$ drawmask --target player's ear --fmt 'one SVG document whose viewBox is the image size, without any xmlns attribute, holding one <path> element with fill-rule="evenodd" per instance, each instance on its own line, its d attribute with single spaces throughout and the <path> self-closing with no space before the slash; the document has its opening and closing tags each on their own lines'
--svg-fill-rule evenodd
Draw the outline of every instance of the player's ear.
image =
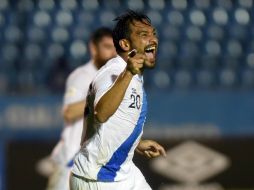
<svg viewBox="0 0 254 190">
<path fill-rule="evenodd" d="M 130 51 L 130 44 L 128 40 L 126 39 L 121 39 L 119 42 L 120 47 L 125 51 L 128 52 L 126 51 Z"/>
</svg>

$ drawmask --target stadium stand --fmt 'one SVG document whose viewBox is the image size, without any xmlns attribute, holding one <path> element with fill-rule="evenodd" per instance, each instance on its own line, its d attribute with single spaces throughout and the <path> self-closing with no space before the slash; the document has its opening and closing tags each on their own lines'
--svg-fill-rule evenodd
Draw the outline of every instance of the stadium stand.
<svg viewBox="0 0 254 190">
<path fill-rule="evenodd" d="M 220 89 L 242 89 L 249 90 L 254 88 L 254 79 L 253 75 L 254 69 L 253 54 L 254 48 L 253 35 L 253 0 L 247 0 L 217 0 L 213 1 L 207 0 L 160 0 L 154 1 L 128 0 L 65 0 L 61 1 L 55 0 L 24 0 L 17 3 L 13 1 L 1 0 L 0 5 L 0 39 L 1 45 L 0 49 L 1 91 L 6 94 L 15 93 L 22 93 L 20 86 L 27 86 L 41 93 L 50 93 L 47 89 L 46 77 L 49 71 L 60 57 L 65 57 L 73 69 L 88 59 L 87 42 L 90 31 L 100 25 L 112 26 L 114 17 L 120 12 L 128 8 L 141 10 L 147 13 L 158 30 L 160 41 L 160 47 L 158 55 L 158 70 L 154 70 L 146 77 L 149 81 L 146 86 L 151 89 L 156 88 L 165 89 L 184 89 L 188 90 L 197 89 L 207 89 L 211 90 Z"/>
</svg>

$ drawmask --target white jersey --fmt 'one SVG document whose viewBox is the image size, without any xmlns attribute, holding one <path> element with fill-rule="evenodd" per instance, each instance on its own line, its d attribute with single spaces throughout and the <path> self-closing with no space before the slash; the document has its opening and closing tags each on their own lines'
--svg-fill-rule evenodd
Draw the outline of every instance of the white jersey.
<svg viewBox="0 0 254 190">
<path fill-rule="evenodd" d="M 64 108 L 70 104 L 84 100 L 85 101 L 88 92 L 89 86 L 97 71 L 97 69 L 91 60 L 88 63 L 75 69 L 69 76 L 66 83 L 66 88 L 64 96 Z M 78 120 L 71 124 L 65 124 L 64 128 L 61 135 L 61 139 L 56 146 L 53 151 L 51 157 L 58 163 L 65 166 L 69 164 L 70 165 L 75 155 L 80 148 L 80 143 L 83 126 L 83 118 Z"/>
<path fill-rule="evenodd" d="M 115 113 L 104 123 L 99 123 L 94 120 L 94 107 L 99 100 L 111 87 L 119 74 L 122 73 L 126 66 L 126 62 L 119 56 L 116 57 L 110 60 L 99 70 L 94 79 L 88 95 L 88 108 L 86 108 L 86 122 L 88 131 L 87 132 L 87 139 L 78 154 L 76 155 L 72 172 L 76 175 L 89 179 L 106 182 L 119 181 L 128 178 L 131 174 L 131 167 L 133 166 L 132 159 L 134 155 L 134 151 L 140 140 L 143 130 L 143 126 L 145 121 L 147 109 L 146 95 L 143 89 L 143 77 L 140 75 L 135 75 L 132 79 L 127 89 L 123 99 Z M 93 133 L 91 136 L 89 130 L 93 129 Z"/>
</svg>

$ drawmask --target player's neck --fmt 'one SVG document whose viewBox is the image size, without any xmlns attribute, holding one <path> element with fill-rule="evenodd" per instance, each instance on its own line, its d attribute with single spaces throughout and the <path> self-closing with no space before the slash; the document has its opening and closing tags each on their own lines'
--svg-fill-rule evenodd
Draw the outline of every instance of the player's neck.
<svg viewBox="0 0 254 190">
<path fill-rule="evenodd" d="M 128 57 L 128 53 L 126 52 L 122 52 L 117 54 L 127 63 Z"/>
</svg>

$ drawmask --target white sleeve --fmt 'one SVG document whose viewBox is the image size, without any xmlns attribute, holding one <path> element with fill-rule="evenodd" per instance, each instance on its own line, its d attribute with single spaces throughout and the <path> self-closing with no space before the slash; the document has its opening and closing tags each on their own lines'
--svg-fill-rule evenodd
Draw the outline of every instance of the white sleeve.
<svg viewBox="0 0 254 190">
<path fill-rule="evenodd" d="M 118 68 L 113 68 L 115 69 L 108 69 L 104 71 L 104 72 L 99 75 L 93 83 L 93 87 L 95 92 L 95 96 L 94 105 L 95 106 L 103 95 L 111 88 L 113 84 L 116 80 L 118 76 L 122 71 L 122 70 Z"/>
<path fill-rule="evenodd" d="M 90 76 L 85 73 L 81 73 L 83 74 L 76 75 L 75 77 L 67 79 L 66 88 L 64 96 L 64 105 L 72 104 L 73 103 L 84 100 L 86 98 L 91 80 L 92 80 Z"/>
</svg>

